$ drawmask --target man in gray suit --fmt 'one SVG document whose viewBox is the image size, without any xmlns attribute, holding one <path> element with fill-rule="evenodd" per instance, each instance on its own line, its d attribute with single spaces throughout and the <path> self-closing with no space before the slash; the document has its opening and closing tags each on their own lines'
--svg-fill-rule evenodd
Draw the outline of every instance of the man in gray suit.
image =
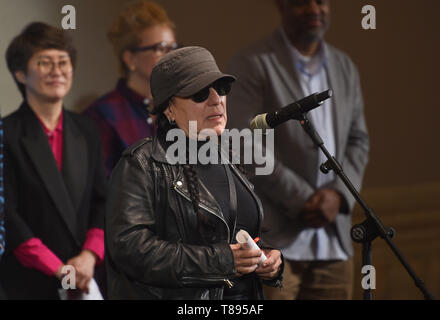
<svg viewBox="0 0 440 320">
<path fill-rule="evenodd" d="M 232 59 L 228 72 L 237 76 L 238 80 L 228 98 L 228 124 L 230 128 L 247 128 L 255 115 L 274 111 L 309 94 L 330 89 L 334 92 L 333 98 L 326 101 L 321 107 L 309 112 L 308 117 L 324 141 L 326 147 L 338 160 L 356 188 L 360 189 L 363 174 L 368 160 L 369 140 L 364 117 L 363 102 L 358 72 L 348 56 L 325 42 L 323 37 L 329 25 L 330 9 L 328 0 L 276 0 L 281 16 L 282 24 L 273 34 L 248 48 Z M 285 266 L 283 290 L 266 290 L 266 297 L 272 299 L 350 299 L 352 295 L 353 271 L 353 250 L 349 233 L 351 225 L 351 211 L 354 205 L 354 200 L 340 179 L 332 172 L 326 175 L 320 172 L 319 165 L 327 160 L 296 121 L 289 121 L 275 129 L 275 165 L 272 175 L 254 177 L 253 181 L 264 205 L 265 215 L 265 227 L 263 231 L 263 239 L 272 245 L 280 248 L 287 262 Z"/>
</svg>

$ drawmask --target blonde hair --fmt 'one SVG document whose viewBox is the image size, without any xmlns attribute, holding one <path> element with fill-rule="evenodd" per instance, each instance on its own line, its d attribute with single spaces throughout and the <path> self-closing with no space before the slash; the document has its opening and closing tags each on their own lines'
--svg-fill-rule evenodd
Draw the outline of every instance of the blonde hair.
<svg viewBox="0 0 440 320">
<path fill-rule="evenodd" d="M 138 1 L 127 6 L 115 20 L 107 34 L 108 39 L 112 43 L 115 53 L 119 60 L 120 70 L 123 76 L 127 75 L 129 70 L 122 59 L 123 52 L 139 46 L 141 41 L 139 34 L 146 29 L 154 26 L 161 25 L 167 26 L 175 32 L 175 25 L 169 18 L 165 10 L 159 5 L 151 1 Z"/>
</svg>

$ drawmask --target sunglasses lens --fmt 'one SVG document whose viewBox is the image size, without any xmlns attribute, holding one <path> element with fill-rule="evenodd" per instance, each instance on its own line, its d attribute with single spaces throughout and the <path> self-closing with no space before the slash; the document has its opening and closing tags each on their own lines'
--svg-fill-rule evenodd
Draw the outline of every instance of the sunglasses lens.
<svg viewBox="0 0 440 320">
<path fill-rule="evenodd" d="M 223 96 L 227 95 L 231 91 L 232 83 L 230 80 L 220 79 L 216 81 L 211 85 L 201 90 L 192 96 L 191 98 L 194 102 L 199 103 L 205 101 L 209 96 L 209 90 L 212 86 L 219 96 Z"/>
<path fill-rule="evenodd" d="M 226 96 L 231 91 L 232 83 L 230 80 L 221 79 L 214 82 L 213 87 L 220 96 Z"/>
<path fill-rule="evenodd" d="M 208 98 L 209 94 L 209 87 L 207 87 L 194 94 L 191 98 L 194 102 L 199 103 L 204 101 Z"/>
</svg>

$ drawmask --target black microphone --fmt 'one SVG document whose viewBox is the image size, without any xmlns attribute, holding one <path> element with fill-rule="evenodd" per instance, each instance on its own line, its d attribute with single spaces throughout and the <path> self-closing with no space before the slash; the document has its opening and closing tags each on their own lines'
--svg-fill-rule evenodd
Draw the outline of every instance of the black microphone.
<svg viewBox="0 0 440 320">
<path fill-rule="evenodd" d="M 322 105 L 323 101 L 333 96 L 332 90 L 328 90 L 320 93 L 315 93 L 300 100 L 292 103 L 284 107 L 277 111 L 258 115 L 251 121 L 250 126 L 251 130 L 258 129 L 265 129 L 274 128 L 279 125 L 289 120 L 293 119 L 297 120 L 301 120 L 303 114 Z"/>
</svg>

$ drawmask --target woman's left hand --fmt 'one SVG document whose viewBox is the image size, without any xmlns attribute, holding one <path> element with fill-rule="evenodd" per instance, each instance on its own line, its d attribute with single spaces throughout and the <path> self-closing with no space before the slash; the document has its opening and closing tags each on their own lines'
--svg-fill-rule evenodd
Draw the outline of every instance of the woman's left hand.
<svg viewBox="0 0 440 320">
<path fill-rule="evenodd" d="M 265 254 L 267 258 L 255 271 L 256 273 L 261 279 L 266 280 L 270 280 L 278 276 L 282 262 L 281 258 L 281 254 L 279 250 L 268 250 L 262 249 Z"/>
</svg>

